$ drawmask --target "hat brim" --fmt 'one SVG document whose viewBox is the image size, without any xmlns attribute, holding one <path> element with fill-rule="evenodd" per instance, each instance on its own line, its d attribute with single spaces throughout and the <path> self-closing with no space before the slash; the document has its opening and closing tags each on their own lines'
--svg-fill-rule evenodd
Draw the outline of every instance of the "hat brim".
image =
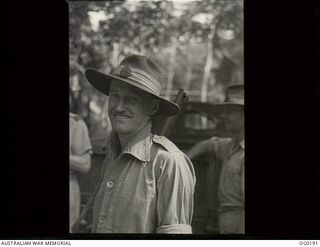
<svg viewBox="0 0 320 247">
<path fill-rule="evenodd" d="M 223 102 L 221 103 L 216 103 L 212 105 L 212 109 L 211 111 L 215 113 L 220 113 L 227 110 L 235 110 L 236 112 L 235 108 L 238 108 L 240 105 L 240 107 L 244 107 L 244 104 L 231 102 Z"/>
<path fill-rule="evenodd" d="M 136 81 L 130 80 L 129 78 L 125 78 L 109 74 L 105 74 L 97 70 L 89 68 L 85 72 L 86 77 L 90 84 L 103 94 L 109 95 L 110 86 L 111 84 L 111 80 L 124 82 L 148 93 L 159 99 L 159 109 L 157 113 L 158 115 L 171 116 L 175 115 L 179 112 L 180 108 L 177 104 L 162 97 L 147 91 L 144 89 L 144 85 Z"/>
<path fill-rule="evenodd" d="M 192 111 L 201 112 L 205 114 L 214 116 L 218 116 L 222 113 L 221 112 L 228 110 L 226 109 L 232 109 L 236 107 L 242 106 L 244 105 L 234 103 L 232 102 L 213 103 L 207 102 L 192 102 L 192 103 L 185 106 L 187 107 L 186 109 L 192 112 Z"/>
</svg>

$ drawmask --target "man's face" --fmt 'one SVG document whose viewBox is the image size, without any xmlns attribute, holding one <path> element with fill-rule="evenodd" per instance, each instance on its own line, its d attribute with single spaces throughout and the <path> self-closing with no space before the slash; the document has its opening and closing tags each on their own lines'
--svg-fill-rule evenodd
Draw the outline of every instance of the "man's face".
<svg viewBox="0 0 320 247">
<path fill-rule="evenodd" d="M 221 117 L 224 123 L 225 128 L 227 131 L 234 132 L 239 132 L 243 131 L 244 127 L 244 118 L 243 107 L 241 106 L 235 106 L 233 107 L 227 108 L 222 114 L 221 112 Z"/>
<path fill-rule="evenodd" d="M 153 100 L 151 96 L 141 90 L 122 82 L 118 81 L 116 82 L 112 82 L 110 87 L 109 96 L 108 112 L 113 129 L 120 135 L 129 135 L 139 131 L 150 119 L 150 115 L 153 104 Z"/>
</svg>

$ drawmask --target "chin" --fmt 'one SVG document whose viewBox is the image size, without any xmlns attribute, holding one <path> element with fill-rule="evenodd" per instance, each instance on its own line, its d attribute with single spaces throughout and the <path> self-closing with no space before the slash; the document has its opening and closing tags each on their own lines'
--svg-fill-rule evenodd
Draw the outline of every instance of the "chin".
<svg viewBox="0 0 320 247">
<path fill-rule="evenodd" d="M 131 132 L 127 127 L 123 126 L 114 125 L 113 127 L 112 127 L 114 131 L 115 131 L 119 134 L 127 134 Z"/>
</svg>

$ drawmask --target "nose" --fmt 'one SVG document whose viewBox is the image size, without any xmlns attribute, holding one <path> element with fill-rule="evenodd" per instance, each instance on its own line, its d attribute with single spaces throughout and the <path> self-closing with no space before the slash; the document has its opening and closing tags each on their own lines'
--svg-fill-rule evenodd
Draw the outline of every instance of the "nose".
<svg viewBox="0 0 320 247">
<path fill-rule="evenodd" d="M 123 111 L 124 107 L 124 103 L 123 100 L 120 100 L 116 102 L 115 105 L 114 109 L 117 111 Z"/>
</svg>

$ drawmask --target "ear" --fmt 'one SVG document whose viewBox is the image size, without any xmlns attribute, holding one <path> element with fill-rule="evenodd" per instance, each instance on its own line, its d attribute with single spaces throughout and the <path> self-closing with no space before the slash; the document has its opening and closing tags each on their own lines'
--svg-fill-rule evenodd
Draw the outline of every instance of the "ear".
<svg viewBox="0 0 320 247">
<path fill-rule="evenodd" d="M 159 108 L 159 100 L 153 100 L 152 105 L 152 107 L 149 113 L 150 116 L 153 116 L 158 112 Z"/>
</svg>

